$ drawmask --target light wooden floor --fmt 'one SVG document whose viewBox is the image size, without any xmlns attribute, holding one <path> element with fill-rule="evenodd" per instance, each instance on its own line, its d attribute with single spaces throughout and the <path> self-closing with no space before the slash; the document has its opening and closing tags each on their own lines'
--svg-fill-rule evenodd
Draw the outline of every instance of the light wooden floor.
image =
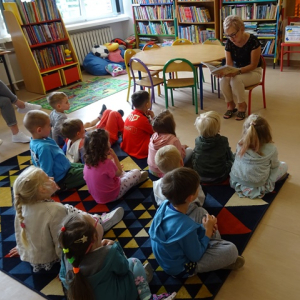
<svg viewBox="0 0 300 300">
<path fill-rule="evenodd" d="M 279 159 L 288 163 L 290 176 L 260 223 L 243 254 L 246 260 L 246 264 L 242 270 L 231 273 L 215 299 L 220 300 L 238 299 L 247 300 L 280 300 L 284 299 L 295 300 L 299 299 L 300 291 L 300 257 L 299 253 L 300 245 L 300 171 L 299 149 L 300 145 L 299 121 L 300 115 L 300 76 L 299 67 L 284 68 L 284 72 L 280 72 L 278 66 L 274 71 L 269 60 L 266 78 L 267 109 L 263 109 L 261 92 L 260 88 L 256 88 L 253 93 L 252 112 L 262 114 L 269 122 L 273 131 L 273 138 L 278 148 L 279 154 Z M 194 108 L 191 104 L 191 92 L 187 89 L 174 91 L 175 107 L 171 107 L 170 111 L 174 114 L 177 126 L 176 132 L 182 143 L 193 147 L 197 132 L 193 125 L 196 117 Z M 131 106 L 126 101 L 126 90 L 84 108 L 69 115 L 69 117 L 78 117 L 85 121 L 90 120 L 97 116 L 104 102 L 110 109 L 123 109 L 126 117 L 131 110 Z M 15 144 L 11 143 L 11 135 L 2 118 L 0 118 L 0 138 L 5 141 L 0 147 L 0 162 L 28 149 L 28 145 Z M 34 297 L 26 292 L 23 286 L 0 273 L 0 281 L 1 299 L 16 299 L 15 295 L 22 295 L 22 299 L 43 299 L 38 296 Z M 227 120 L 222 119 L 221 134 L 227 136 L 234 152 L 241 134 L 242 122 L 238 122 L 233 119 Z M 210 92 L 210 86 L 208 82 L 204 86 L 204 111 L 214 110 L 222 114 L 226 111 L 224 101 Z M 156 114 L 164 109 L 164 96 L 156 97 L 157 103 L 153 105 L 153 109 Z M 38 95 L 22 90 L 17 93 L 20 99 L 27 100 L 35 99 Z M 23 131 L 22 120 L 23 116 L 17 113 L 19 124 Z M 208 81 L 209 76 L 205 74 Z"/>
</svg>

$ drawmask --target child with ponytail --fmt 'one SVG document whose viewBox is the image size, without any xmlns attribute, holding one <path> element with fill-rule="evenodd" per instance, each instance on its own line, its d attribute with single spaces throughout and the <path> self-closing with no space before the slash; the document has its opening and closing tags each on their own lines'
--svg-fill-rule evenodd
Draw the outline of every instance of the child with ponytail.
<svg viewBox="0 0 300 300">
<path fill-rule="evenodd" d="M 59 236 L 59 242 L 63 252 L 60 274 L 59 277 L 67 291 L 68 299 L 73 300 L 97 299 L 106 300 L 135 300 L 137 299 L 146 300 L 150 299 L 157 300 L 161 299 L 170 300 L 174 298 L 176 293 L 171 294 L 152 295 L 149 288 L 148 282 L 152 279 L 153 273 L 151 266 L 148 263 L 144 268 L 141 262 L 135 258 L 126 258 L 119 243 L 106 239 L 102 239 L 103 235 L 103 231 L 97 220 L 88 215 L 78 215 L 71 217 L 66 217 L 62 225 Z"/>
<path fill-rule="evenodd" d="M 26 169 L 18 176 L 13 185 L 14 203 L 16 211 L 15 224 L 15 231 L 17 246 L 10 251 L 10 257 L 19 254 L 21 260 L 29 262 L 33 267 L 34 272 L 40 271 L 41 269 L 50 270 L 54 263 L 60 261 L 61 255 L 61 250 L 58 245 L 58 233 L 64 218 L 68 215 L 87 214 L 69 205 L 64 205 L 51 199 L 51 195 L 55 193 L 59 188 L 52 178 L 47 175 L 41 168 L 31 166 Z M 109 213 L 101 216 L 95 215 L 103 225 L 104 230 L 108 230 L 122 219 L 124 212 L 123 208 L 119 208 Z"/>
<path fill-rule="evenodd" d="M 241 139 L 237 145 L 235 160 L 230 173 L 230 184 L 232 188 L 234 188 L 240 197 L 257 198 L 262 198 L 265 194 L 273 191 L 275 187 L 275 182 L 286 177 L 288 167 L 286 163 L 278 161 L 278 154 L 277 149 L 272 140 L 271 130 L 267 121 L 262 117 L 253 113 L 245 120 L 243 127 L 243 134 Z"/>
</svg>

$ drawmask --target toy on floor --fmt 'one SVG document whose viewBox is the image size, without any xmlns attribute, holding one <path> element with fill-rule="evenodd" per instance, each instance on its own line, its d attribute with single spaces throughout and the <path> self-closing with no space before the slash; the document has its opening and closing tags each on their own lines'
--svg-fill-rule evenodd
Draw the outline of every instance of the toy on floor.
<svg viewBox="0 0 300 300">
<path fill-rule="evenodd" d="M 69 49 L 65 49 L 64 53 L 65 51 L 65 60 L 67 64 L 70 63 L 74 62 L 73 61 L 73 58 L 71 56 L 71 51 Z"/>
<path fill-rule="evenodd" d="M 94 45 L 92 49 L 92 53 L 96 56 L 101 58 L 105 58 L 108 57 L 109 53 L 109 51 L 107 47 L 103 45 Z"/>
<path fill-rule="evenodd" d="M 118 43 L 107 43 L 105 44 L 104 44 L 107 48 L 109 50 L 108 59 L 113 62 L 119 63 L 120 62 L 124 62 L 124 59 L 121 54 L 122 54 L 122 50 L 124 53 L 124 49 L 120 49 Z"/>
<path fill-rule="evenodd" d="M 126 69 L 123 69 L 123 67 L 121 65 L 112 63 L 113 64 L 107 64 L 109 65 L 105 66 L 106 71 L 114 77 L 125 74 L 127 74 L 127 73 Z"/>
</svg>

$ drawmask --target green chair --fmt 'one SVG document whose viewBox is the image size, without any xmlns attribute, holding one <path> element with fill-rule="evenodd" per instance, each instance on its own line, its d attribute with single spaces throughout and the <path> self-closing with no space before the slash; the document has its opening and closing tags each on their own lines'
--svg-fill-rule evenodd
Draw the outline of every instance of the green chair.
<svg viewBox="0 0 300 300">
<path fill-rule="evenodd" d="M 171 92 L 171 96 L 172 104 L 174 107 L 173 93 L 173 89 L 192 87 L 192 95 L 193 105 L 195 105 L 196 114 L 198 114 L 197 86 L 197 73 L 196 69 L 191 62 L 185 59 L 181 58 L 177 58 L 175 59 L 169 60 L 166 64 L 163 69 L 163 78 L 164 82 L 165 94 L 166 110 L 168 107 L 168 88 Z M 175 79 L 167 79 L 166 74 L 173 72 L 191 72 L 193 76 L 187 78 L 183 77 Z"/>
</svg>

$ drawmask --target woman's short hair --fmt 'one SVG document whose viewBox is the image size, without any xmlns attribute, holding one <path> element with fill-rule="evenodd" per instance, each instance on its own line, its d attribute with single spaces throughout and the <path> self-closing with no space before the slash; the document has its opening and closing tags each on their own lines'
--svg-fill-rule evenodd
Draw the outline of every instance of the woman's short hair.
<svg viewBox="0 0 300 300">
<path fill-rule="evenodd" d="M 243 28 L 244 28 L 244 23 L 241 18 L 235 15 L 231 15 L 226 17 L 223 23 L 223 27 L 224 31 L 231 27 L 235 28 L 235 30 L 239 30 Z"/>
<path fill-rule="evenodd" d="M 194 124 L 199 133 L 199 135 L 204 137 L 207 138 L 216 136 L 219 133 L 220 129 L 220 117 L 218 113 L 214 111 L 210 111 L 205 113 L 200 114 L 200 116 L 196 118 L 195 124 Z"/>
</svg>

